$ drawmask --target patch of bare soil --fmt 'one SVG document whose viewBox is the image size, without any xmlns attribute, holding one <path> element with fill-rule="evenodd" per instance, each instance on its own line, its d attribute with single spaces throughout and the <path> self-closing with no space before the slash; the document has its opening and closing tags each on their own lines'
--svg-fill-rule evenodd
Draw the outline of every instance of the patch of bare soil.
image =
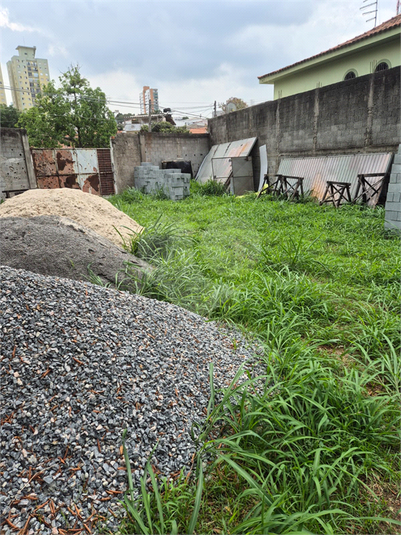
<svg viewBox="0 0 401 535">
<path fill-rule="evenodd" d="M 142 232 L 143 228 L 131 218 L 116 208 L 105 199 L 95 195 L 83 192 L 77 189 L 61 188 L 59 189 L 33 189 L 8 199 L 0 205 L 0 217 L 31 217 L 45 215 L 55 215 L 69 218 L 84 226 L 89 228 L 121 247 L 124 240 L 128 243 L 133 234 Z"/>
</svg>

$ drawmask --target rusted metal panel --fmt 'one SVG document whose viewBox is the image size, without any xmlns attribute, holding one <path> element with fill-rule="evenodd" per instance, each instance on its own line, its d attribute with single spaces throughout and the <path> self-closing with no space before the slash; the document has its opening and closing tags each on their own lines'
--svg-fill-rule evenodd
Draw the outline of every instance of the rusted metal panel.
<svg viewBox="0 0 401 535">
<path fill-rule="evenodd" d="M 304 179 L 303 185 L 305 193 L 309 192 L 320 200 L 322 199 L 327 185 L 327 181 L 350 182 L 351 197 L 353 198 L 356 192 L 358 184 L 357 174 L 378 173 L 384 173 L 388 172 L 392 159 L 392 153 L 375 153 L 373 154 L 360 154 L 316 157 L 296 158 L 283 158 L 280 163 L 278 174 L 303 177 Z"/>
<path fill-rule="evenodd" d="M 39 189 L 54 189 L 59 188 L 61 187 L 60 183 L 59 176 L 55 175 L 51 175 L 49 176 L 38 176 L 37 181 L 37 185 Z"/>
<path fill-rule="evenodd" d="M 52 150 L 44 149 L 34 149 L 32 152 L 37 183 L 39 188 L 67 188 L 80 189 L 83 191 L 98 195 L 104 190 L 103 195 L 109 195 L 114 193 L 114 177 L 111 159 L 110 149 L 56 149 Z M 101 165 L 102 171 L 99 170 Z"/>
<path fill-rule="evenodd" d="M 247 158 L 249 155 L 255 143 L 257 138 L 254 137 L 213 146 L 204 159 L 198 171 L 196 179 L 200 182 L 203 183 L 212 178 L 223 182 L 228 179 L 232 171 L 231 158 Z"/>
<path fill-rule="evenodd" d="M 52 152 L 54 153 L 54 158 L 56 161 L 58 173 L 60 175 L 72 175 L 77 174 L 76 163 L 76 158 L 72 150 L 66 149 L 56 149 Z"/>
<path fill-rule="evenodd" d="M 54 175 L 57 175 L 57 168 L 56 163 L 52 149 L 32 149 L 32 155 L 34 166 L 35 172 L 37 179 L 40 177 L 46 177 Z"/>
<path fill-rule="evenodd" d="M 98 174 L 98 166 L 97 149 L 75 149 L 73 152 L 76 163 L 75 167 L 78 174 L 83 175 L 94 174 Z"/>
</svg>

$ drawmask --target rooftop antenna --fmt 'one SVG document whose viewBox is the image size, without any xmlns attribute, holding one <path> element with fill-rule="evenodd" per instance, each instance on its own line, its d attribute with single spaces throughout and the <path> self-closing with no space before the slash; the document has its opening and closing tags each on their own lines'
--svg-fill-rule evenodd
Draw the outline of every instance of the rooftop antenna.
<svg viewBox="0 0 401 535">
<path fill-rule="evenodd" d="M 366 22 L 370 22 L 370 21 L 374 20 L 374 26 L 375 28 L 377 24 L 378 4 L 378 0 L 374 0 L 374 1 L 368 4 L 365 3 L 369 1 L 370 0 L 363 0 L 363 4 L 366 4 L 359 9 L 361 10 L 363 15 L 366 16 L 373 14 L 374 14 L 374 16 L 366 20 Z M 370 10 L 368 9 L 373 8 Z"/>
<path fill-rule="evenodd" d="M 397 0 L 397 4 L 396 15 L 399 15 L 401 12 L 401 4 L 400 0 Z"/>
</svg>

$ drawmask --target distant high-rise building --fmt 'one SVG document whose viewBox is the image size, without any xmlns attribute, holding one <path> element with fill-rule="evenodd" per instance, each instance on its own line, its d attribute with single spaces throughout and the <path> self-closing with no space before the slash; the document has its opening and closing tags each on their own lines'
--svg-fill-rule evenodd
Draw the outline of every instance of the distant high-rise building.
<svg viewBox="0 0 401 535">
<path fill-rule="evenodd" d="M 21 111 L 31 108 L 35 105 L 36 96 L 41 90 L 50 80 L 48 62 L 46 59 L 35 58 L 36 47 L 17 46 L 16 50 L 18 50 L 18 56 L 14 56 L 7 63 L 9 78 L 14 106 Z"/>
<path fill-rule="evenodd" d="M 153 89 L 148 86 L 143 86 L 143 89 L 139 96 L 140 100 L 140 110 L 141 114 L 145 114 L 149 113 L 149 103 L 150 105 L 150 109 L 151 113 L 155 113 L 155 112 L 159 111 L 158 94 L 158 89 Z"/>
<path fill-rule="evenodd" d="M 0 66 L 0 105 L 7 105 L 6 97 L 5 93 L 3 77 L 1 68 L 1 64 Z"/>
</svg>

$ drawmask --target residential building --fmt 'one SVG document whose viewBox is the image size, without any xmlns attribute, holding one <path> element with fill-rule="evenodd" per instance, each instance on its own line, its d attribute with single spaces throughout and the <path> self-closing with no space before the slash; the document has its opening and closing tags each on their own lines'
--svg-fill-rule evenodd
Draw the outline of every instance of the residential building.
<svg viewBox="0 0 401 535">
<path fill-rule="evenodd" d="M 3 74 L 2 76 L 1 64 L 0 66 L 0 105 L 7 105 L 6 96 L 4 87 Z"/>
<path fill-rule="evenodd" d="M 36 47 L 19 46 L 15 49 L 18 51 L 18 56 L 14 56 L 7 63 L 9 78 L 14 106 L 21 111 L 28 109 L 34 106 L 36 97 L 41 90 L 50 80 L 48 61 L 44 59 L 35 58 L 36 51 Z"/>
<path fill-rule="evenodd" d="M 401 33 L 401 15 L 397 15 L 380 25 L 356 37 L 323 52 L 283 68 L 258 77 L 260 84 L 274 84 L 274 99 L 277 99 L 300 93 L 381 70 L 397 67 L 401 65 L 400 37 Z"/>
<path fill-rule="evenodd" d="M 140 131 L 142 126 L 149 124 L 149 115 L 143 114 L 138 115 L 134 115 L 131 119 L 125 121 L 123 132 Z M 177 125 L 169 113 L 157 113 L 155 114 L 151 114 L 151 122 L 152 124 L 164 122 L 168 122 L 174 126 Z"/>
<path fill-rule="evenodd" d="M 139 96 L 140 102 L 140 114 L 149 114 L 149 104 L 151 113 L 159 112 L 158 89 L 153 89 L 148 86 L 143 86 L 143 89 Z"/>
</svg>

